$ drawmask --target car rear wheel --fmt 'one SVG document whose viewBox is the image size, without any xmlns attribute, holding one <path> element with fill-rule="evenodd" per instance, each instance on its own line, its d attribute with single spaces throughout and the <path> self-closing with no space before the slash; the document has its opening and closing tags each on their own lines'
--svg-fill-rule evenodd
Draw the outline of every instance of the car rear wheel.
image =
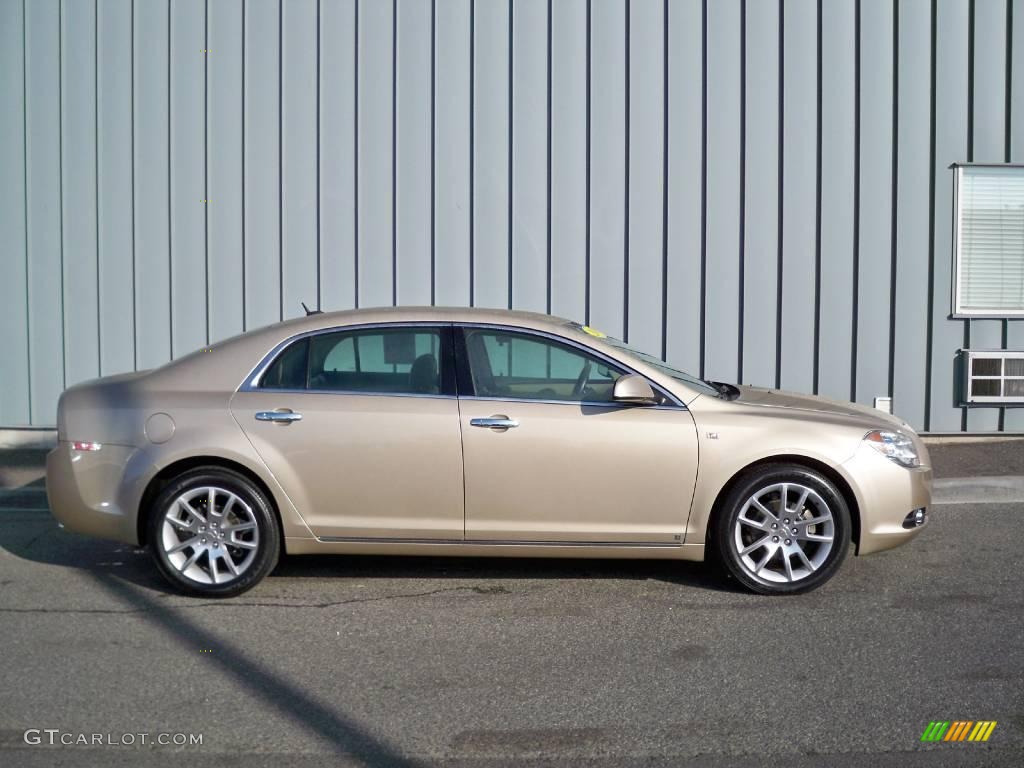
<svg viewBox="0 0 1024 768">
<path fill-rule="evenodd" d="M 229 470 L 210 467 L 188 471 L 166 486 L 155 501 L 148 520 L 147 538 L 159 569 L 172 585 L 184 593 L 217 597 L 233 596 L 250 589 L 273 569 L 279 557 L 280 535 L 269 501 L 261 490 L 244 476 Z"/>
<path fill-rule="evenodd" d="M 837 572 L 848 552 L 851 535 L 850 513 L 843 496 L 829 480 L 818 472 L 799 465 L 775 464 L 756 468 L 736 484 L 725 501 L 714 532 L 717 554 L 728 573 L 746 588 L 762 594 L 790 594 L 806 592 L 819 587 Z"/>
</svg>

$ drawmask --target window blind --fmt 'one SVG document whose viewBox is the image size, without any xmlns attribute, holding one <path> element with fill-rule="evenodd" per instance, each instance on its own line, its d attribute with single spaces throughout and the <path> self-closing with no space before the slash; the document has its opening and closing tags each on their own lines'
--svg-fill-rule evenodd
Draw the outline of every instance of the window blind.
<svg viewBox="0 0 1024 768">
<path fill-rule="evenodd" d="M 962 166 L 957 169 L 957 269 L 954 313 L 960 315 L 1009 315 L 1024 314 L 1024 168 L 1014 167 Z"/>
</svg>

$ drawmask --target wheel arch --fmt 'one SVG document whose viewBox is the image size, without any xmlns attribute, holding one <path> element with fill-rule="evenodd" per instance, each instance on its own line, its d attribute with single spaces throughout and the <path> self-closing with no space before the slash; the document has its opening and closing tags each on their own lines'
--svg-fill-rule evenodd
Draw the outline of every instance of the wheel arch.
<svg viewBox="0 0 1024 768">
<path fill-rule="evenodd" d="M 177 477 L 186 472 L 203 467 L 229 470 L 241 475 L 258 487 L 269 501 L 283 546 L 284 540 L 284 528 L 277 499 L 265 481 L 255 472 L 243 464 L 221 456 L 209 455 L 200 455 L 180 459 L 163 468 L 151 478 L 140 500 L 136 522 L 138 542 L 144 546 L 146 542 L 146 527 L 152 511 L 152 504 L 163 489 Z"/>
<path fill-rule="evenodd" d="M 715 525 L 717 525 L 725 500 L 736 484 L 752 471 L 763 466 L 775 464 L 795 464 L 818 472 L 834 484 L 842 495 L 850 512 L 852 541 L 855 548 L 855 553 L 859 551 L 861 535 L 861 517 L 859 504 L 852 487 L 843 475 L 833 467 L 822 461 L 800 454 L 783 454 L 765 457 L 749 463 L 734 473 L 726 483 L 719 489 L 712 507 L 705 536 L 705 541 L 711 541 Z"/>
</svg>

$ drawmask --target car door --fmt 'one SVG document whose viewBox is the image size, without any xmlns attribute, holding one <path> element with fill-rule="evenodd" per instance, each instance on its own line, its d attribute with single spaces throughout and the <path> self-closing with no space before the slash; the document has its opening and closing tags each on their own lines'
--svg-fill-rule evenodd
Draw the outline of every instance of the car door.
<svg viewBox="0 0 1024 768">
<path fill-rule="evenodd" d="M 464 529 L 462 454 L 450 326 L 389 325 L 331 330 L 293 339 L 278 352 L 263 372 L 251 378 L 231 400 L 232 413 L 255 448 L 316 536 L 331 539 L 407 539 L 462 540 Z"/>
<path fill-rule="evenodd" d="M 613 402 L 614 381 L 630 370 L 575 342 L 519 329 L 466 325 L 457 335 L 461 415 L 465 472 L 466 540 L 583 544 L 670 544 L 680 543 L 693 495 L 697 466 L 696 425 L 687 409 L 668 400 L 661 406 L 627 406 Z"/>
</svg>

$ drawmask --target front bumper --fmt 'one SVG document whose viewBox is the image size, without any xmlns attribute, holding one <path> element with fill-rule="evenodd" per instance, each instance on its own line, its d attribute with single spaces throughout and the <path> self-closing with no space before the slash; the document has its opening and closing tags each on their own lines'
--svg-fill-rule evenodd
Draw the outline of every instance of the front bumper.
<svg viewBox="0 0 1024 768">
<path fill-rule="evenodd" d="M 130 447 L 104 444 L 99 451 L 75 451 L 70 442 L 60 441 L 47 457 L 46 489 L 50 508 L 55 518 L 70 531 L 131 544 L 137 544 L 136 515 L 128 513 L 118 499 L 126 466 L 135 449 Z"/>
<path fill-rule="evenodd" d="M 858 501 L 861 525 L 858 554 L 867 554 L 892 548 L 907 542 L 928 526 L 927 519 L 931 512 L 932 469 L 927 466 L 905 468 L 888 459 L 866 444 L 862 444 L 854 455 L 841 466 L 850 481 Z M 909 513 L 921 509 L 926 511 L 925 521 L 920 525 L 908 528 L 903 525 Z M 923 453 L 922 460 L 927 463 L 927 453 Z"/>
</svg>

